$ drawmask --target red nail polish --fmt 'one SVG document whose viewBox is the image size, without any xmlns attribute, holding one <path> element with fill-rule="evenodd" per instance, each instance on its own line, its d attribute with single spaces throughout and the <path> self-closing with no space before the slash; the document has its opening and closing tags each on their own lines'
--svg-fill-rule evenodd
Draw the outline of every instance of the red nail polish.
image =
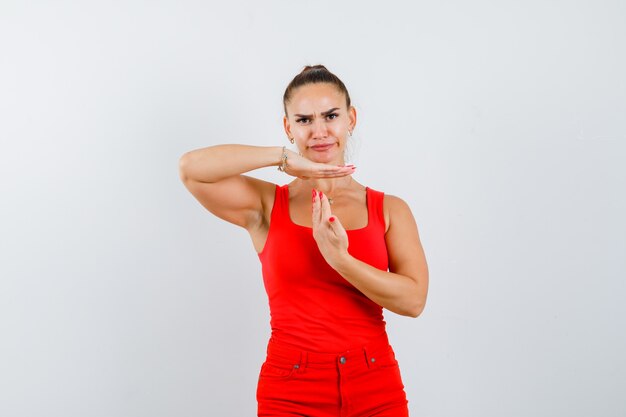
<svg viewBox="0 0 626 417">
<path fill-rule="evenodd" d="M 319 193 L 320 199 L 323 197 L 323 192 L 320 191 Z"/>
<path fill-rule="evenodd" d="M 334 222 L 335 221 L 335 217 L 333 216 L 332 215 L 329 219 L 329 222 Z"/>
</svg>

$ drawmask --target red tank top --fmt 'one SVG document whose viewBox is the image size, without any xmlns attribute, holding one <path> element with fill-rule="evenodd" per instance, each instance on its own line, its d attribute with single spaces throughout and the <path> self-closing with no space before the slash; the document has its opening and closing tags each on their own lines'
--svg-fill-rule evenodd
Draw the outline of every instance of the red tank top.
<svg viewBox="0 0 626 417">
<path fill-rule="evenodd" d="M 368 298 L 328 265 L 321 254 L 313 237 L 311 228 L 292 223 L 289 213 L 289 185 L 277 186 L 268 235 L 264 248 L 259 254 L 265 288 L 268 296 L 271 319 L 272 338 L 310 351 L 325 352 L 339 352 L 363 345 L 386 331 L 381 307 Z M 366 187 L 368 225 L 362 228 L 347 231 L 349 242 L 348 252 L 354 257 L 379 269 L 387 271 L 388 259 L 385 238 L 385 223 L 383 213 L 383 193 Z"/>
</svg>

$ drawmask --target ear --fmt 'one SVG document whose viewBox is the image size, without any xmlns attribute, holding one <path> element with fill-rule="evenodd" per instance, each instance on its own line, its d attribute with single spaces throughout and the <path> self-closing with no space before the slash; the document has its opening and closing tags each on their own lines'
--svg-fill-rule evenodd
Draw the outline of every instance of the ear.
<svg viewBox="0 0 626 417">
<path fill-rule="evenodd" d="M 357 114 L 356 110 L 354 106 L 350 106 L 349 111 L 348 109 L 349 121 L 350 130 L 353 131 L 356 125 L 357 119 Z"/>
<path fill-rule="evenodd" d="M 287 116 L 285 115 L 283 118 L 283 122 L 285 133 L 286 133 L 288 138 L 292 137 L 290 130 L 291 127 Z"/>
</svg>

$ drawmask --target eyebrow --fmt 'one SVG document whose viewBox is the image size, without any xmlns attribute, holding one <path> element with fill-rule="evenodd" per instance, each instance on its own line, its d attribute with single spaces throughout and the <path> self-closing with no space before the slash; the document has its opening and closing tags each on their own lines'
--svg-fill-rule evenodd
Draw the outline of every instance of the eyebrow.
<svg viewBox="0 0 626 417">
<path fill-rule="evenodd" d="M 336 111 L 337 110 L 339 110 L 339 108 L 333 108 L 331 109 L 321 113 L 322 116 L 325 116 Z M 303 117 L 310 118 L 314 115 L 308 115 L 298 114 L 293 115 L 296 117 Z"/>
</svg>

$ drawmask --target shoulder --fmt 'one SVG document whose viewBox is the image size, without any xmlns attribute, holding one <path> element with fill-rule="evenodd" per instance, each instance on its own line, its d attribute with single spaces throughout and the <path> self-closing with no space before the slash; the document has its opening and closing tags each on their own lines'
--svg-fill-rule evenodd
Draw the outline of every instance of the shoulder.
<svg viewBox="0 0 626 417">
<path fill-rule="evenodd" d="M 400 227 L 407 226 L 411 223 L 414 223 L 413 215 L 409 206 L 402 198 L 388 194 L 384 194 L 383 203 L 383 210 L 386 226 L 385 231 L 387 232 L 392 227 Z"/>
<path fill-rule="evenodd" d="M 400 209 L 404 208 L 408 209 L 409 207 L 407 203 L 401 198 L 394 195 L 388 194 L 384 194 L 384 203 L 387 208 L 391 208 L 395 210 L 400 208 Z"/>
<path fill-rule="evenodd" d="M 272 201 L 277 188 L 280 188 L 280 185 L 253 177 L 245 175 L 241 175 L 242 179 L 243 177 L 249 185 L 257 190 L 261 196 L 264 201 L 270 197 Z"/>
</svg>

